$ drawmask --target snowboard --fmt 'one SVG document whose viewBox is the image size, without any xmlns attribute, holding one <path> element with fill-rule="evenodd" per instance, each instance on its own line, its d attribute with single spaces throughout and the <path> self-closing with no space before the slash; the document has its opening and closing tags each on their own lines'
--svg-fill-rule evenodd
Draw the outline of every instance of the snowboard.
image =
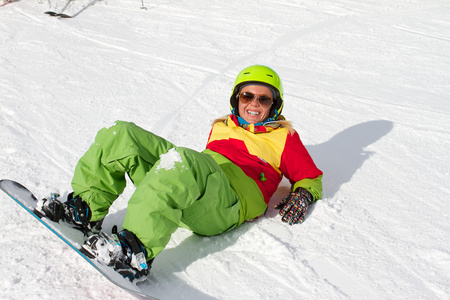
<svg viewBox="0 0 450 300">
<path fill-rule="evenodd" d="M 82 232 L 67 225 L 61 222 L 60 223 L 52 222 L 47 218 L 37 209 L 38 199 L 25 187 L 20 183 L 10 180 L 0 180 L 0 189 L 9 196 L 48 229 L 52 232 L 81 256 L 93 267 L 108 280 L 125 291 L 138 298 L 158 300 L 142 292 L 138 285 L 130 282 L 128 279 L 124 278 L 112 268 L 101 264 L 94 259 L 91 259 L 84 255 L 80 250 L 82 244 L 86 238 Z"/>
<path fill-rule="evenodd" d="M 6 5 L 17 1 L 18 0 L 0 0 L 0 7 L 2 7 Z"/>
</svg>

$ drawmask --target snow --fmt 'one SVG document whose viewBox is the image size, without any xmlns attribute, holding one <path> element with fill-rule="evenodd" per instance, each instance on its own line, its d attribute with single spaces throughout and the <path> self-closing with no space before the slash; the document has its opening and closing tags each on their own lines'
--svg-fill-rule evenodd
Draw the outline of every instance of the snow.
<svg viewBox="0 0 450 300">
<path fill-rule="evenodd" d="M 0 130 L 0 177 L 19 181 L 41 198 L 54 191 L 66 196 L 76 162 L 94 140 L 95 132 L 120 120 L 130 121 L 168 139 L 179 146 L 204 150 L 212 120 L 229 112 L 228 101 L 235 76 L 243 68 L 252 64 L 267 64 L 282 76 L 285 89 L 285 107 L 283 113 L 294 125 L 317 164 L 324 172 L 324 198 L 312 206 L 304 224 L 292 226 L 282 223 L 273 206 L 288 193 L 289 184 L 284 180 L 271 201 L 267 215 L 221 236 L 201 237 L 181 228 L 173 236 L 167 248 L 155 261 L 151 276 L 145 288 L 155 297 L 163 299 L 450 299 L 450 55 L 450 6 L 447 0 L 365 0 L 263 0 L 259 1 L 173 0 L 144 0 L 145 11 L 140 0 L 100 1 L 73 19 L 59 19 L 43 14 L 49 9 L 63 6 L 63 1 L 18 1 L 0 8 Z M 129 299 L 130 295 L 111 284 L 74 252 L 5 195 L 0 193 L 0 299 Z M 131 183 L 123 195 L 115 202 L 105 223 L 106 230 L 123 221 L 127 200 L 134 191 Z"/>
<path fill-rule="evenodd" d="M 165 170 L 170 170 L 174 168 L 176 163 L 182 163 L 182 159 L 180 154 L 173 148 L 174 149 L 170 149 L 167 153 L 160 156 L 160 160 L 157 166 L 156 165 L 156 170 L 164 169 Z"/>
</svg>

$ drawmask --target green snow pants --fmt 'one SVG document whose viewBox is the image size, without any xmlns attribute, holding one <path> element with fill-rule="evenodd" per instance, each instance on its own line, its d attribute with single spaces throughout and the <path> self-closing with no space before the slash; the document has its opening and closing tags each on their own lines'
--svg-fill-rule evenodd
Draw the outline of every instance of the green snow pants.
<svg viewBox="0 0 450 300">
<path fill-rule="evenodd" d="M 73 192 L 87 202 L 92 211 L 91 221 L 96 221 L 106 216 L 112 203 L 124 190 L 126 183 L 126 173 L 137 188 L 129 200 L 123 228 L 131 231 L 140 239 L 148 251 L 148 259 L 155 257 L 163 250 L 169 241 L 172 233 L 180 226 L 187 228 L 198 234 L 209 236 L 226 232 L 240 224 L 240 200 L 231 187 L 226 175 L 211 156 L 190 149 L 177 147 L 166 140 L 131 123 L 119 121 L 115 125 L 99 131 L 93 144 L 77 164 L 72 182 Z"/>
</svg>

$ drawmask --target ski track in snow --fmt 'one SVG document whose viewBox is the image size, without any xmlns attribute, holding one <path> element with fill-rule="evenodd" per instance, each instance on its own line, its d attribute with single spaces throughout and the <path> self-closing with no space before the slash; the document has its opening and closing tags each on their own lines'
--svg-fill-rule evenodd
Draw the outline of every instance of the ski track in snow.
<svg viewBox="0 0 450 300">
<path fill-rule="evenodd" d="M 206 143 L 211 121 L 229 112 L 229 97 L 235 76 L 244 67 L 251 64 L 267 64 L 281 74 L 285 91 L 284 115 L 291 120 L 317 164 L 324 172 L 324 197 L 310 208 L 305 223 L 295 226 L 284 225 L 273 208 L 289 191 L 289 182 L 285 179 L 271 200 L 267 215 L 218 237 L 200 237 L 180 228 L 154 263 L 152 275 L 142 288 L 153 296 L 166 299 L 450 299 L 450 229 L 449 214 L 450 178 L 448 152 L 450 148 L 450 59 L 448 55 L 450 36 L 449 6 L 446 0 L 358 1 L 345 0 L 329 1 L 259 1 L 163 0 L 142 2 L 133 0 L 99 1 L 72 19 L 59 19 L 43 14 L 47 10 L 60 11 L 65 1 L 42 1 L 19 1 L 0 8 L 0 43 L 3 54 L 0 60 L 0 148 L 1 160 L 0 177 L 19 181 L 41 198 L 54 191 L 66 196 L 76 162 L 93 141 L 96 132 L 118 120 L 131 121 L 168 139 L 177 145 L 202 150 Z M 72 251 L 1 193 L 0 198 L 0 226 L 2 230 L 0 252 L 0 299 L 127 299 L 131 296 L 112 285 Z M 126 204 L 134 189 L 129 181 L 129 186 L 113 205 L 103 227 L 108 232 L 115 223 L 120 227 L 126 211 Z M 72 15 L 89 0 L 75 0 L 66 11 Z"/>
</svg>

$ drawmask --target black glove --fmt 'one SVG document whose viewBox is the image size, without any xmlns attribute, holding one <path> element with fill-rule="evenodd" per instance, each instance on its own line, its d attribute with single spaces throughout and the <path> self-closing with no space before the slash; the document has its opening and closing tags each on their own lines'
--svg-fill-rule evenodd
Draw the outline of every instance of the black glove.
<svg viewBox="0 0 450 300">
<path fill-rule="evenodd" d="M 303 222 L 309 205 L 313 199 L 311 194 L 307 190 L 300 188 L 295 191 L 291 193 L 279 203 L 274 207 L 277 209 L 281 209 L 279 213 L 282 217 L 282 221 L 287 223 L 290 225 L 301 223 Z"/>
</svg>

